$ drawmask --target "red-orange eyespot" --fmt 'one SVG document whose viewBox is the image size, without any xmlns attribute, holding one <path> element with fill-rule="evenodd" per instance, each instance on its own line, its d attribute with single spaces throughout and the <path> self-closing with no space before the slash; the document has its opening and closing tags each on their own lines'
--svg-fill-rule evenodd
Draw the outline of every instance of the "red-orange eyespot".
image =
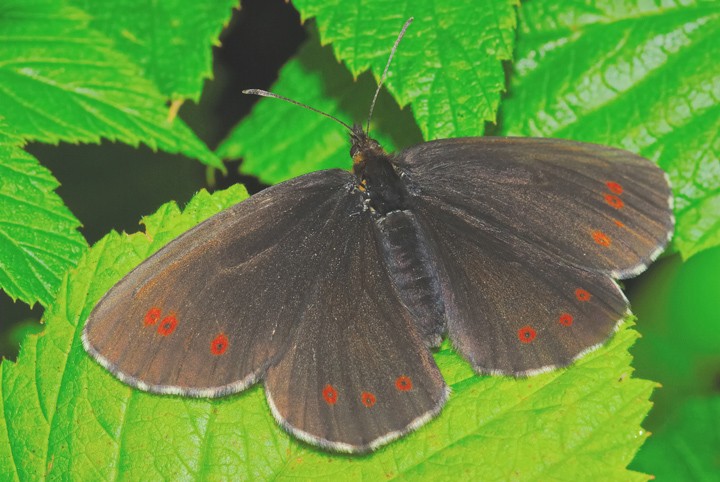
<svg viewBox="0 0 720 482">
<path fill-rule="evenodd" d="M 322 395 L 324 399 L 327 403 L 331 405 L 337 402 L 338 393 L 332 386 L 328 384 L 323 390 Z"/>
<path fill-rule="evenodd" d="M 586 301 L 590 300 L 591 296 L 591 294 L 587 291 L 583 289 L 578 289 L 574 292 L 576 296 L 579 301 Z"/>
<path fill-rule="evenodd" d="M 623 192 L 623 188 L 617 183 L 613 182 L 607 182 L 606 184 L 610 191 L 611 191 L 616 194 L 620 194 Z"/>
<path fill-rule="evenodd" d="M 173 333 L 178 323 L 178 321 L 175 316 L 171 315 L 164 318 L 160 323 L 158 327 L 157 331 L 160 335 L 167 336 Z"/>
<path fill-rule="evenodd" d="M 144 326 L 150 326 L 155 324 L 160 318 L 161 314 L 161 310 L 158 308 L 151 308 L 145 316 L 144 321 Z"/>
<path fill-rule="evenodd" d="M 592 235 L 593 239 L 599 244 L 605 247 L 606 247 L 610 246 L 611 242 L 609 237 L 603 233 L 601 232 L 593 232 Z"/>
<path fill-rule="evenodd" d="M 536 331 L 529 326 L 525 326 L 527 327 L 522 328 L 518 331 L 518 335 L 521 342 L 525 343 L 529 343 L 534 339 L 536 335 Z"/>
<path fill-rule="evenodd" d="M 403 391 L 407 391 L 411 389 L 412 389 L 412 383 L 409 377 L 405 376 L 401 376 L 396 379 L 396 386 L 398 390 Z"/>
<path fill-rule="evenodd" d="M 212 341 L 211 346 L 211 352 L 215 355 L 219 355 L 224 354 L 228 346 L 229 342 L 227 336 L 221 333 Z"/>
<path fill-rule="evenodd" d="M 605 199 L 607 203 L 617 209 L 620 209 L 624 207 L 624 203 L 623 202 L 620 198 L 614 195 L 610 194 L 604 194 Z"/>
<path fill-rule="evenodd" d="M 570 326 L 573 322 L 573 318 L 570 314 L 564 313 L 559 317 L 559 322 L 564 325 L 566 326 Z"/>
<path fill-rule="evenodd" d="M 375 404 L 376 400 L 375 396 L 372 394 L 368 392 L 363 392 L 361 395 L 362 402 L 365 406 L 370 407 L 371 407 Z"/>
</svg>

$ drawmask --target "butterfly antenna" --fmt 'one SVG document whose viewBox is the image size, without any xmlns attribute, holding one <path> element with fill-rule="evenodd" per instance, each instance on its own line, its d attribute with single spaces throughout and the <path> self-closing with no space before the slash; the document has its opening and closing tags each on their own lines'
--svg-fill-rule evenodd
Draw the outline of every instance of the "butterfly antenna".
<svg viewBox="0 0 720 482">
<path fill-rule="evenodd" d="M 413 17 L 410 17 L 405 23 L 393 47 L 389 58 L 384 71 L 377 88 L 371 105 L 366 128 L 366 135 L 369 135 L 369 128 L 370 122 L 376 101 L 380 90 L 383 83 L 386 78 L 388 70 L 394 55 L 398 46 L 406 31 L 410 24 L 414 19 Z"/>
<path fill-rule="evenodd" d="M 258 89 L 249 89 L 241 91 L 244 94 L 249 94 L 280 99 L 305 108 L 325 116 L 329 118 L 334 120 L 352 132 L 353 132 L 352 128 L 345 123 L 334 117 L 326 113 L 319 110 L 283 96 L 262 90 Z"/>
</svg>

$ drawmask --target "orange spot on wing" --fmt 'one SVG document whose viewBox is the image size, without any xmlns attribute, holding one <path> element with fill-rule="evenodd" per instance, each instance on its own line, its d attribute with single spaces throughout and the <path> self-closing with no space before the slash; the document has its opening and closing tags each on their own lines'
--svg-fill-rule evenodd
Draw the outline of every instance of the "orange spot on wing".
<svg viewBox="0 0 720 482">
<path fill-rule="evenodd" d="M 332 386 L 328 384 L 323 390 L 322 395 L 324 399 L 327 403 L 331 405 L 337 402 L 338 393 Z"/>
<path fill-rule="evenodd" d="M 178 323 L 177 319 L 173 314 L 164 318 L 160 323 L 156 331 L 161 335 L 168 336 L 173 333 Z"/>
<path fill-rule="evenodd" d="M 225 334 L 221 333 L 212 341 L 211 346 L 211 352 L 215 355 L 221 355 L 225 353 L 229 344 L 229 340 Z"/>
<path fill-rule="evenodd" d="M 601 232 L 593 232 L 592 235 L 593 239 L 599 244 L 605 247 L 606 247 L 610 246 L 611 242 L 609 237 L 603 233 Z"/>
<path fill-rule="evenodd" d="M 144 321 L 144 326 L 150 326 L 155 324 L 160 319 L 161 315 L 161 309 L 153 307 L 149 310 L 145 316 Z"/>
<path fill-rule="evenodd" d="M 529 325 L 525 327 L 518 330 L 518 334 L 520 341 L 524 343 L 528 343 L 532 341 L 536 336 L 536 331 Z"/>
<path fill-rule="evenodd" d="M 570 326 L 573 322 L 573 318 L 570 314 L 564 313 L 559 317 L 559 322 L 564 325 L 566 326 Z"/>
<path fill-rule="evenodd" d="M 614 195 L 610 194 L 604 194 L 605 199 L 608 204 L 617 209 L 621 209 L 625 206 L 624 205 L 623 201 L 618 197 Z"/>
<path fill-rule="evenodd" d="M 579 301 L 587 301 L 591 299 L 592 295 L 587 291 L 583 289 L 578 289 L 574 292 L 576 296 Z"/>
<path fill-rule="evenodd" d="M 412 383 L 409 377 L 405 376 L 401 376 L 396 379 L 396 386 L 398 390 L 403 391 L 407 391 L 411 389 L 412 389 Z"/>
<path fill-rule="evenodd" d="M 371 393 L 367 392 L 363 392 L 361 395 L 362 402 L 365 406 L 370 407 L 371 407 L 375 404 L 376 400 L 375 396 Z"/>
<path fill-rule="evenodd" d="M 606 184 L 609 190 L 616 194 L 620 194 L 624 191 L 623 190 L 622 186 L 617 183 L 613 182 L 607 182 Z"/>
<path fill-rule="evenodd" d="M 617 220 L 615 220 L 615 224 L 620 227 L 623 228 L 626 226 L 621 222 Z"/>
</svg>

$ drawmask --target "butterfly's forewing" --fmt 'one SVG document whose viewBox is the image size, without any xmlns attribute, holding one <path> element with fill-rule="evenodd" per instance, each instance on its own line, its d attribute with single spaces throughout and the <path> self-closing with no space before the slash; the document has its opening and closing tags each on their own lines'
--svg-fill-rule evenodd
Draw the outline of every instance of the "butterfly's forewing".
<svg viewBox="0 0 720 482">
<path fill-rule="evenodd" d="M 567 141 L 532 139 L 477 138 L 444 140 L 421 144 L 399 154 L 398 165 L 413 196 L 417 214 L 437 252 L 450 339 L 479 372 L 523 376 L 567 365 L 579 356 L 603 343 L 613 332 L 627 311 L 627 301 L 612 277 L 633 277 L 661 252 L 672 232 L 671 192 L 663 172 L 647 160 L 616 149 Z"/>
<path fill-rule="evenodd" d="M 214 397 L 241 390 L 258 380 L 266 377 L 266 394 L 274 414 L 287 429 L 307 441 L 341 451 L 366 451 L 420 426 L 440 410 L 447 397 L 447 388 L 439 371 L 392 286 L 375 239 L 373 223 L 358 194 L 350 191 L 355 179 L 345 171 L 322 171 L 297 178 L 266 190 L 218 214 L 174 240 L 128 274 L 103 297 L 89 317 L 82 337 L 87 350 L 116 376 L 130 385 L 155 392 Z"/>
<path fill-rule="evenodd" d="M 671 237 L 673 228 L 672 195 L 665 173 L 648 160 L 623 150 L 597 145 L 557 139 L 487 137 L 439 140 L 420 144 L 404 151 L 398 157 L 398 166 L 406 173 L 409 185 L 422 199 L 434 199 L 518 238 L 523 239 L 576 266 L 609 274 L 616 279 L 635 276 L 661 253 Z"/>
<path fill-rule="evenodd" d="M 361 215 L 353 215 L 354 206 L 347 205 L 345 214 L 339 214 L 327 235 L 334 240 L 333 248 L 323 254 L 317 280 L 312 281 L 312 291 L 287 350 L 269 371 L 265 383 L 266 393 L 276 418 L 300 438 L 340 451 L 359 452 L 370 450 L 422 425 L 440 410 L 447 397 L 447 388 L 430 352 L 426 347 L 408 312 L 399 301 L 380 255 L 381 249 L 375 237 L 373 223 L 367 211 Z"/>
<path fill-rule="evenodd" d="M 119 378 L 131 385 L 155 392 L 213 396 L 241 390 L 261 376 L 276 355 L 287 343 L 295 322 L 306 305 L 319 269 L 318 255 L 330 247 L 322 228 L 332 219 L 340 200 L 348 196 L 347 183 L 353 180 L 349 174 L 339 170 L 310 174 L 273 187 L 212 217 L 165 246 L 122 279 L 101 299 L 92 312 L 84 329 L 83 340 L 89 352 Z"/>
</svg>

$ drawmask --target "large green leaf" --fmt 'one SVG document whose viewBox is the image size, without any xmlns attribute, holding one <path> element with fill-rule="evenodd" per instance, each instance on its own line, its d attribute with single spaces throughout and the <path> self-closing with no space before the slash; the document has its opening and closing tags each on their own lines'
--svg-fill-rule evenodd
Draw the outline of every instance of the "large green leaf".
<svg viewBox="0 0 720 482">
<path fill-rule="evenodd" d="M 224 158 L 243 157 L 242 172 L 256 175 L 265 183 L 277 183 L 316 170 L 331 168 L 350 168 L 351 162 L 347 130 L 335 122 L 312 111 L 275 99 L 263 98 L 256 105 L 251 115 L 244 119 L 218 148 L 217 153 Z M 298 100 L 338 118 L 347 124 L 365 120 L 376 86 L 370 75 L 363 75 L 354 83 L 350 72 L 335 60 L 330 48 L 320 46 L 315 29 L 309 29 L 310 38 L 296 57 L 285 65 L 280 73 L 278 82 L 273 86 L 273 92 Z M 422 140 L 408 108 L 403 112 L 386 92 L 381 92 L 376 107 L 372 130 L 374 136 L 389 150 L 412 145 Z"/>
<path fill-rule="evenodd" d="M 218 0 L 207 2 L 199 2 L 195 0 L 165 0 L 160 2 L 143 0 L 122 0 L 110 2 L 101 2 L 89 0 L 69 0 L 72 4 L 81 8 L 92 15 L 91 28 L 103 32 L 114 40 L 116 47 L 131 58 L 134 63 L 140 67 L 142 76 L 153 81 L 163 95 L 178 99 L 189 98 L 198 102 L 204 79 L 212 78 L 212 45 L 219 45 L 218 37 L 223 26 L 229 21 L 232 7 L 239 6 L 239 0 Z"/>
<path fill-rule="evenodd" d="M 486 120 L 494 122 L 501 93 L 506 86 L 501 61 L 511 59 L 514 37 L 515 13 L 510 1 L 452 2 L 413 1 L 412 8 L 399 1 L 373 0 L 362 5 L 339 2 L 316 2 L 301 0 L 294 2 L 304 19 L 316 17 L 322 43 L 332 43 L 336 59 L 343 60 L 354 77 L 371 68 L 376 80 L 381 76 L 395 40 L 405 20 L 411 16 L 416 16 L 392 62 L 385 85 L 402 106 L 412 102 L 414 116 L 426 139 L 482 134 Z M 262 99 L 251 117 L 244 120 L 218 150 L 222 157 L 244 157 L 243 171 L 257 175 L 266 182 L 278 182 L 302 173 L 329 167 L 349 167 L 346 135 L 326 119 L 273 99 Z M 299 57 L 284 68 L 273 91 L 334 115 L 347 123 L 364 123 L 376 83 L 362 76 L 356 85 L 350 82 L 351 76 L 316 45 L 316 30 L 311 30 L 311 39 Z M 406 114 L 400 123 L 396 115 L 383 125 L 401 136 L 389 135 L 403 147 L 409 146 L 408 140 L 419 141 Z M 375 119 L 386 117 L 388 110 L 394 110 L 389 101 L 381 99 L 376 107 Z M 387 148 L 398 147 L 379 135 Z"/>
<path fill-rule="evenodd" d="M 502 61 L 512 59 L 516 20 L 513 0 L 458 1 L 454 0 L 419 0 L 411 2 L 372 0 L 351 3 L 338 0 L 294 0 L 302 19 L 316 18 L 323 44 L 332 43 L 337 58 L 345 63 L 354 76 L 370 68 L 378 80 L 385 68 L 389 54 L 402 25 L 410 17 L 416 18 L 407 32 L 391 65 L 386 85 L 401 106 L 412 103 L 414 115 L 425 139 L 433 139 L 482 134 L 486 120 L 494 123 L 501 92 L 506 88 Z"/>
<path fill-rule="evenodd" d="M 211 400 L 154 395 L 134 390 L 115 379 L 83 351 L 80 332 L 94 304 L 120 277 L 169 240 L 216 211 L 245 197 L 243 190 L 233 189 L 210 196 L 200 192 L 181 215 L 174 205 L 167 205 L 145 220 L 148 234 L 122 235 L 111 233 L 92 248 L 66 278 L 56 300 L 46 315 L 47 328 L 43 336 L 30 336 L 24 343 L 16 365 L 5 360 L 1 366 L 0 479 L 29 481 L 41 479 L 102 480 L 371 480 L 402 478 L 409 480 L 644 480 L 648 477 L 625 468 L 646 436 L 639 425 L 650 407 L 648 400 L 654 383 L 631 378 L 629 347 L 638 335 L 633 329 L 622 328 L 607 345 L 567 369 L 522 380 L 474 375 L 468 365 L 445 344 L 434 356 L 454 393 L 439 417 L 418 431 L 365 457 L 328 454 L 286 435 L 273 420 L 259 386 L 234 396 Z"/>
<path fill-rule="evenodd" d="M 0 45 L 0 113 L 19 135 L 26 139 L 52 143 L 60 141 L 97 143 L 103 138 L 135 145 L 142 142 L 154 149 L 158 148 L 172 153 L 179 152 L 217 167 L 223 165 L 180 119 L 169 123 L 165 99 L 154 84 L 141 75 L 139 70 L 129 59 L 112 48 L 112 42 L 100 33 L 88 28 L 89 18 L 83 11 L 53 0 L 6 0 L 0 8 L 0 30 L 3 40 Z"/>
<path fill-rule="evenodd" d="M 76 265 L 87 244 L 77 229 L 81 224 L 65 206 L 54 191 L 59 184 L 49 171 L 38 164 L 37 160 L 23 150 L 21 141 L 11 133 L 5 125 L 0 125 L 0 287 L 13 299 L 19 299 L 32 305 L 37 301 L 47 307 L 54 298 L 63 276 L 68 268 Z"/>
<path fill-rule="evenodd" d="M 717 134 L 720 130 L 720 45 L 720 1 L 708 0 L 681 5 L 673 2 L 614 2 L 596 1 L 585 4 L 572 1 L 539 0 L 523 3 L 515 67 L 510 96 L 502 107 L 503 133 L 510 135 L 556 137 L 595 142 L 624 148 L 654 160 L 669 173 L 676 197 L 677 224 L 675 245 L 685 258 L 720 243 L 720 143 Z"/>
</svg>

